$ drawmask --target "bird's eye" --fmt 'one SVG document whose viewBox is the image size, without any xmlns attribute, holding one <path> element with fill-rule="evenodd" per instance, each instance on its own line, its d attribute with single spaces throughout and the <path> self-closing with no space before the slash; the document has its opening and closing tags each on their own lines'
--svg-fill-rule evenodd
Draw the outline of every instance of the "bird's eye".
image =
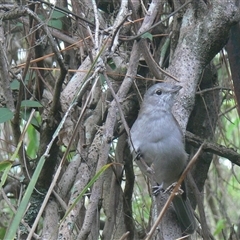
<svg viewBox="0 0 240 240">
<path fill-rule="evenodd" d="M 162 91 L 160 90 L 156 90 L 156 94 L 159 95 L 163 94 L 162 93 Z"/>
</svg>

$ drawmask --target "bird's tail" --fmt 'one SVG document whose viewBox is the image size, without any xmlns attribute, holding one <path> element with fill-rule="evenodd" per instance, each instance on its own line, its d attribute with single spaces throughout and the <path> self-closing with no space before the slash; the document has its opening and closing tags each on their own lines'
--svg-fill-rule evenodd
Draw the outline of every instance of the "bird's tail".
<svg viewBox="0 0 240 240">
<path fill-rule="evenodd" d="M 173 205 L 176 212 L 177 217 L 180 223 L 180 225 L 184 234 L 193 234 L 196 228 L 196 223 L 193 212 L 190 202 L 188 198 L 184 199 L 183 198 L 181 195 L 178 195 L 174 197 L 173 201 Z"/>
</svg>

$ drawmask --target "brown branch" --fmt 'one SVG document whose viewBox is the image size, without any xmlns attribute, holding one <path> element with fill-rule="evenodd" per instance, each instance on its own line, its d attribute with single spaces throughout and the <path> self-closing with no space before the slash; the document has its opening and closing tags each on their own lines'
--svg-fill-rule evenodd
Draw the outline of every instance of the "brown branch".
<svg viewBox="0 0 240 240">
<path fill-rule="evenodd" d="M 224 91 L 222 90 L 232 91 L 232 89 L 230 88 L 218 86 L 217 87 L 213 87 L 202 90 L 197 91 L 196 94 L 201 95 L 205 93 L 207 93 L 211 91 L 220 90 Z"/>
<path fill-rule="evenodd" d="M 204 151 L 213 153 L 219 156 L 226 158 L 236 165 L 240 166 L 240 154 L 238 153 L 234 150 L 218 144 L 209 142 L 205 142 L 203 149 Z M 195 147 L 199 147 L 204 141 L 203 139 L 197 136 L 192 133 L 187 131 L 185 137 L 186 135 L 186 141 L 190 144 Z"/>
<path fill-rule="evenodd" d="M 124 233 L 119 240 L 123 240 L 128 239 L 128 237 L 130 233 L 129 231 L 125 233 Z"/>
<path fill-rule="evenodd" d="M 117 105 L 115 100 L 113 100 L 110 105 L 106 119 L 106 122 L 103 128 L 102 140 L 102 144 L 99 150 L 99 154 L 98 163 L 97 169 L 99 169 L 107 163 L 107 161 L 110 149 L 110 145 L 113 135 L 114 128 L 117 118 Z M 136 75 L 138 62 L 140 56 L 138 43 L 134 43 L 131 54 L 128 67 L 128 71 L 118 92 L 117 95 L 120 101 L 125 97 L 129 90 L 132 84 L 133 80 Z M 87 210 L 86 215 L 88 219 L 84 223 L 80 232 L 77 238 L 78 239 L 88 238 L 87 237 L 89 233 L 90 226 L 89 219 L 95 217 L 91 214 L 96 210 L 98 202 L 100 198 L 102 186 L 103 179 L 104 178 L 100 177 L 93 187 L 92 192 L 90 203 Z"/>
<path fill-rule="evenodd" d="M 133 161 L 125 161 L 124 166 L 126 180 L 123 195 L 123 205 L 124 217 L 124 221 L 126 228 L 127 231 L 129 231 L 129 239 L 134 239 L 134 222 L 132 205 L 132 201 L 135 178 L 133 167 Z M 123 147 L 122 151 L 123 157 L 122 155 L 123 161 L 131 158 L 131 154 L 129 150 L 128 146 L 126 146 L 126 138 L 125 141 L 125 150 Z"/>
</svg>

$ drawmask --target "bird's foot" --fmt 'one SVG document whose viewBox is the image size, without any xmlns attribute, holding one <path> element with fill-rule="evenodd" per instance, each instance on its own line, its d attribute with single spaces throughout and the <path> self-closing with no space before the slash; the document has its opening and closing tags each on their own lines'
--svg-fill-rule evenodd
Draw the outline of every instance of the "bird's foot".
<svg viewBox="0 0 240 240">
<path fill-rule="evenodd" d="M 161 192 L 165 192 L 163 188 L 163 182 L 161 185 L 153 186 L 152 188 L 152 192 L 154 196 L 156 196 Z"/>
<path fill-rule="evenodd" d="M 171 193 L 177 184 L 177 182 L 175 182 L 169 186 L 164 192 L 165 193 Z M 175 194 L 176 195 L 181 195 L 185 192 L 181 189 L 180 185 L 178 189 Z"/>
<path fill-rule="evenodd" d="M 136 155 L 134 160 L 140 160 L 142 157 L 142 155 L 140 151 L 138 151 L 137 150 Z"/>
</svg>

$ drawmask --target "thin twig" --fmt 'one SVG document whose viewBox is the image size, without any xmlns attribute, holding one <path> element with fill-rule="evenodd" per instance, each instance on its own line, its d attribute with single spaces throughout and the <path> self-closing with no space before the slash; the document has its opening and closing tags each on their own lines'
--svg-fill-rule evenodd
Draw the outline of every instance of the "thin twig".
<svg viewBox="0 0 240 240">
<path fill-rule="evenodd" d="M 99 42 L 99 26 L 100 26 L 99 22 L 98 11 L 97 7 L 96 2 L 95 0 L 92 0 L 93 9 L 94 13 L 95 25 L 95 40 L 94 45 L 95 43 L 95 48 L 98 54 Z"/>
<path fill-rule="evenodd" d="M 218 119 L 219 118 L 224 115 L 233 110 L 234 109 L 236 109 L 238 105 L 235 105 L 231 107 L 226 110 L 218 115 Z"/>
<path fill-rule="evenodd" d="M 113 44 L 119 41 L 117 40 L 119 36 L 120 27 L 122 26 L 127 18 L 127 17 L 131 15 L 131 13 L 128 13 L 122 20 L 119 25 L 116 26 L 116 29 L 113 28 L 113 30 L 112 39 L 108 49 L 109 49 L 109 53 L 111 51 L 112 53 L 115 52 L 115 47 L 116 49 L 117 44 Z M 115 27 L 114 25 L 113 27 Z"/>
<path fill-rule="evenodd" d="M 5 43 L 5 37 L 4 30 L 2 25 L 2 21 L 0 18 L 0 66 L 1 82 L 0 80 L 1 87 L 3 90 L 4 95 L 6 103 L 7 108 L 9 108 L 14 114 L 15 110 L 14 102 L 10 87 L 10 82 L 8 70 L 9 68 L 8 58 L 7 57 Z"/>
<path fill-rule="evenodd" d="M 230 88 L 218 86 L 216 87 L 208 88 L 206 89 L 197 91 L 196 94 L 200 95 L 204 93 L 210 92 L 211 91 L 220 90 L 224 91 L 222 90 L 232 91 L 232 89 Z"/>
<path fill-rule="evenodd" d="M 119 240 L 123 240 L 127 239 L 130 233 L 131 232 L 127 232 L 123 234 Z"/>
<path fill-rule="evenodd" d="M 122 122 L 126 131 L 128 136 L 130 136 L 130 130 L 127 123 L 125 118 L 124 115 L 124 114 L 121 107 L 118 96 L 116 95 L 112 87 L 112 85 L 106 73 L 106 71 L 104 71 L 103 74 L 107 83 L 108 86 L 112 94 L 112 95 L 114 98 L 118 107 L 118 108 Z"/>
<path fill-rule="evenodd" d="M 121 39 L 124 41 L 132 41 L 138 39 L 144 34 L 148 32 L 160 24 L 164 22 L 181 10 L 190 3 L 193 1 L 191 0 L 187 2 L 180 7 L 176 10 L 167 16 L 167 17 L 153 25 L 144 31 L 140 33 L 135 36 L 130 37 L 126 39 Z"/>
</svg>

